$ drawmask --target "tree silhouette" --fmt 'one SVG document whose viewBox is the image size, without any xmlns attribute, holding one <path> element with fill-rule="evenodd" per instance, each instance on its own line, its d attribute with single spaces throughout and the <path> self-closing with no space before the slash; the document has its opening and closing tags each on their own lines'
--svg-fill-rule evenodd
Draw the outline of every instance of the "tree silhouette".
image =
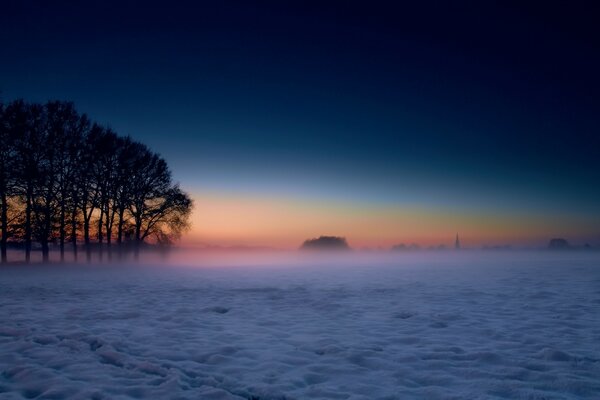
<svg viewBox="0 0 600 400">
<path fill-rule="evenodd" d="M 61 261 L 65 261 L 65 248 L 67 241 L 71 242 L 74 259 L 77 260 L 78 244 L 83 241 L 88 261 L 94 248 L 101 259 L 105 249 L 110 259 L 112 255 L 112 244 L 116 240 L 120 257 L 126 248 L 133 249 L 136 255 L 145 243 L 165 245 L 173 243 L 189 225 L 192 200 L 174 183 L 166 161 L 143 144 L 120 136 L 111 129 L 90 121 L 86 115 L 78 113 L 71 102 L 52 101 L 42 105 L 17 100 L 6 104 L 0 103 L 0 222 L 2 263 L 7 262 L 7 249 L 9 244 L 21 245 L 25 250 L 25 260 L 29 263 L 33 244 L 40 245 L 43 261 L 49 261 L 50 248 L 53 243 L 58 243 Z"/>
<path fill-rule="evenodd" d="M 9 209 L 8 202 L 9 198 L 15 194 L 14 189 L 14 177 L 12 173 L 15 167 L 14 164 L 15 152 L 14 135 L 9 130 L 5 115 L 5 109 L 4 104 L 0 101 L 0 195 L 0 245 L 1 263 L 7 262 L 7 244 L 9 233 L 9 226 L 8 215 Z"/>
<path fill-rule="evenodd" d="M 317 238 L 308 239 L 302 244 L 301 249 L 304 250 L 349 250 L 350 248 L 345 238 L 344 237 L 328 236 L 321 236 Z"/>
</svg>

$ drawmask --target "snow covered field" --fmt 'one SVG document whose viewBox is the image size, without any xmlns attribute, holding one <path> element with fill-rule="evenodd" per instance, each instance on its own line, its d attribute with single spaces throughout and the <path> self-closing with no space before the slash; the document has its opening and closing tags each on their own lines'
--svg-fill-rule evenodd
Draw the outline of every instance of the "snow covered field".
<svg viewBox="0 0 600 400">
<path fill-rule="evenodd" d="M 506 399 L 600 399 L 600 258 L 598 254 L 507 253 L 469 254 L 458 256 L 450 252 L 430 255 L 354 256 L 342 266 L 332 261 L 233 266 L 167 267 L 84 267 L 75 268 L 13 267 L 0 269 L 0 399 L 78 399 Z"/>
</svg>

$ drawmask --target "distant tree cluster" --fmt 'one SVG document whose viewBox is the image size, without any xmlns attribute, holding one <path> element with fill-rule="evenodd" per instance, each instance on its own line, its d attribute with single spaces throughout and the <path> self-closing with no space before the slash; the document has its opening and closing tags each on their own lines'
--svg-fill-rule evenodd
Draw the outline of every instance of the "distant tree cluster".
<svg viewBox="0 0 600 400">
<path fill-rule="evenodd" d="M 350 248 L 345 238 L 344 237 L 328 236 L 319 236 L 321 237 L 305 240 L 301 247 L 302 250 L 349 250 Z"/>
<path fill-rule="evenodd" d="M 548 247 L 549 249 L 556 250 L 563 250 L 571 248 L 570 244 L 569 243 L 566 239 L 562 238 L 552 238 L 549 242 Z"/>
<path fill-rule="evenodd" d="M 29 262 L 33 244 L 42 249 L 43 261 L 49 261 L 50 244 L 59 245 L 61 262 L 65 260 L 65 247 L 69 247 L 77 260 L 78 246 L 83 245 L 89 261 L 91 248 L 96 249 L 101 255 L 105 248 L 111 256 L 115 243 L 120 255 L 124 249 L 132 249 L 136 255 L 143 243 L 171 244 L 188 226 L 193 201 L 174 183 L 166 161 L 143 144 L 116 134 L 113 130 L 93 122 L 84 114 L 79 114 L 71 102 L 52 101 L 45 104 L 33 104 L 18 100 L 5 104 L 0 103 L 0 202 L 1 260 L 7 262 L 7 246 L 11 244 L 21 246 L 25 252 L 25 260 Z"/>
</svg>

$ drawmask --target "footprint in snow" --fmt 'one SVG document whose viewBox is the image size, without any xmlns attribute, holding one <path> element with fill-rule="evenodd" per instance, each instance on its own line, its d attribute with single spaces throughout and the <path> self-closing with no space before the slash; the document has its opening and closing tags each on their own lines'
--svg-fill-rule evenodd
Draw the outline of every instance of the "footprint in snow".
<svg viewBox="0 0 600 400">
<path fill-rule="evenodd" d="M 230 308 L 223 307 L 219 306 L 215 306 L 215 307 L 208 308 L 207 311 L 213 312 L 219 314 L 225 314 L 229 312 L 230 310 Z"/>
</svg>

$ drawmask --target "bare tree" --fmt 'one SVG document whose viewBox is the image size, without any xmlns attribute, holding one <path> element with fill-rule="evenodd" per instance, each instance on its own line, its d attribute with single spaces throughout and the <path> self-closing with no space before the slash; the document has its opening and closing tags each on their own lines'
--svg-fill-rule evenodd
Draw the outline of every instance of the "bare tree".
<svg viewBox="0 0 600 400">
<path fill-rule="evenodd" d="M 35 104 L 29 105 L 19 100 L 7 105 L 6 110 L 9 134 L 15 138 L 14 147 L 15 157 L 14 168 L 12 172 L 16 180 L 15 189 L 15 195 L 19 197 L 24 208 L 23 219 L 18 222 L 18 230 L 21 234 L 25 247 L 26 262 L 30 260 L 33 236 L 34 224 L 35 199 L 37 186 L 39 181 L 41 161 L 43 152 L 42 134 L 45 127 L 45 115 L 43 106 Z"/>
<path fill-rule="evenodd" d="M 72 103 L 55 101 L 40 105 L 17 100 L 6 105 L 0 104 L 0 219 L 2 261 L 6 263 L 8 238 L 22 241 L 25 248 L 25 259 L 29 262 L 34 241 L 41 247 L 44 262 L 50 261 L 50 243 L 59 243 L 61 261 L 65 260 L 65 246 L 67 239 L 71 241 L 75 260 L 77 258 L 78 242 L 81 238 L 86 246 L 87 260 L 91 260 L 92 243 L 96 243 L 100 258 L 105 244 L 110 258 L 113 239 L 117 241 L 121 255 L 126 238 L 131 236 L 136 254 L 144 243 L 167 245 L 177 239 L 188 226 L 192 203 L 188 195 L 172 182 L 171 173 L 164 159 L 143 144 L 120 136 L 110 129 L 89 121 L 87 117 L 78 113 Z"/>
<path fill-rule="evenodd" d="M 55 130 L 54 141 L 51 145 L 55 148 L 55 171 L 56 189 L 55 194 L 58 212 L 58 236 L 60 252 L 60 260 L 65 261 L 65 245 L 67 237 L 67 226 L 70 217 L 71 227 L 75 226 L 75 230 L 72 234 L 75 240 L 73 250 L 76 255 L 76 222 L 77 216 L 76 208 L 73 204 L 76 200 L 74 187 L 76 176 L 79 172 L 78 165 L 83 134 L 88 124 L 85 116 L 79 116 L 71 102 L 51 102 L 46 105 L 50 117 L 49 128 Z"/>
<path fill-rule="evenodd" d="M 171 173 L 165 161 L 156 154 L 150 152 L 147 148 L 143 148 L 136 159 L 136 167 L 130 180 L 131 196 L 131 201 L 129 208 L 134 223 L 135 233 L 135 251 L 137 256 L 141 245 L 148 239 L 154 238 L 157 243 L 169 243 L 173 238 L 178 238 L 182 231 L 187 228 L 189 215 L 192 207 L 192 200 L 172 182 Z"/>
<path fill-rule="evenodd" d="M 115 196 L 113 204 L 114 211 L 116 212 L 117 224 L 117 241 L 119 257 L 123 256 L 124 236 L 125 232 L 130 224 L 131 215 L 128 211 L 131 204 L 131 197 L 132 189 L 130 184 L 131 172 L 135 170 L 137 154 L 146 151 L 146 147 L 143 144 L 133 141 L 128 137 L 123 139 L 119 148 L 117 159 L 117 165 L 115 177 Z"/>
<path fill-rule="evenodd" d="M 2 144 L 0 148 L 0 233 L 1 237 L 0 242 L 0 256 L 2 264 L 7 262 L 7 244 L 9 232 L 8 209 L 8 201 L 13 192 L 14 179 L 11 173 L 14 169 L 14 144 L 15 136 L 9 132 L 7 120 L 8 116 L 5 112 L 4 104 L 0 101 L 0 143 Z"/>
<path fill-rule="evenodd" d="M 94 212 L 98 206 L 100 191 L 96 179 L 97 175 L 94 172 L 97 162 L 93 155 L 100 137 L 103 135 L 105 129 L 97 124 L 93 124 L 89 132 L 84 139 L 83 144 L 83 153 L 80 162 L 79 178 L 77 183 L 79 194 L 79 203 L 83 221 L 83 232 L 85 249 L 86 249 L 87 260 L 91 262 L 91 244 L 90 229 Z"/>
<path fill-rule="evenodd" d="M 154 238 L 157 243 L 163 245 L 170 245 L 175 240 L 179 239 L 182 233 L 189 228 L 189 217 L 191 213 L 192 206 L 192 202 L 188 195 L 181 190 L 178 185 L 169 187 L 160 198 L 153 201 L 151 206 L 146 208 L 146 217 L 143 222 L 141 230 L 141 240 L 143 241 L 149 238 Z"/>
<path fill-rule="evenodd" d="M 112 226 L 114 222 L 115 213 L 113 207 L 116 188 L 115 176 L 117 168 L 118 154 L 117 150 L 120 144 L 120 140 L 116 134 L 110 129 L 104 128 L 95 139 L 95 154 L 93 166 L 93 179 L 96 183 L 97 196 L 98 202 L 97 235 L 98 251 L 101 258 L 104 250 L 102 248 L 104 237 L 106 240 L 108 248 L 110 246 L 112 238 Z"/>
</svg>

